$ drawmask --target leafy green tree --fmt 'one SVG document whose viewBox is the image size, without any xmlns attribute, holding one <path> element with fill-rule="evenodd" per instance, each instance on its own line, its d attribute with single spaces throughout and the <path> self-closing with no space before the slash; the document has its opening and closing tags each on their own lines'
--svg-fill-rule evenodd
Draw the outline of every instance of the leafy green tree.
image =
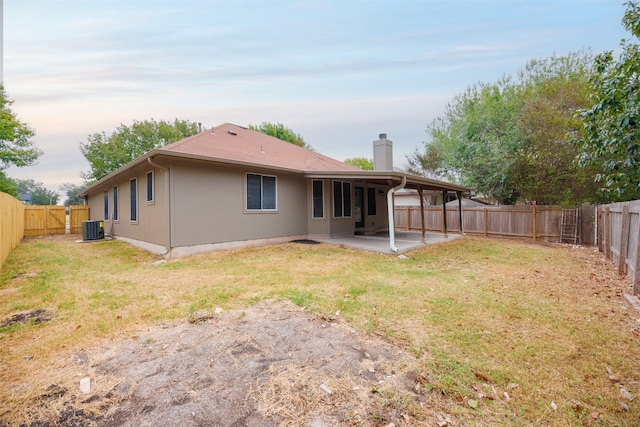
<svg viewBox="0 0 640 427">
<path fill-rule="evenodd" d="M 120 125 L 109 137 L 105 132 L 89 135 L 86 143 L 80 143 L 81 152 L 89 162 L 92 170 L 82 174 L 84 179 L 88 181 L 98 180 L 151 150 L 185 138 L 198 133 L 198 123 L 176 119 L 172 122 L 150 120 L 136 121 L 130 126 Z"/>
<path fill-rule="evenodd" d="M 516 162 L 516 155 L 521 142 L 517 130 L 517 115 L 520 108 L 521 100 L 517 95 L 516 87 L 510 78 L 504 78 L 493 84 L 479 83 L 469 88 L 447 105 L 444 117 L 436 119 L 427 129 L 431 141 L 425 147 L 425 152 L 416 151 L 408 160 L 408 168 L 410 172 L 423 174 L 427 172 L 450 179 L 459 180 L 479 192 L 506 204 L 514 203 L 520 195 L 512 182 L 514 166 Z"/>
<path fill-rule="evenodd" d="M 466 184 L 479 193 L 492 198 L 503 204 L 512 204 L 520 200 L 535 201 L 540 204 L 575 203 L 593 199 L 595 191 L 590 170 L 578 167 L 573 163 L 578 151 L 568 135 L 577 132 L 580 127 L 574 116 L 575 111 L 588 105 L 590 54 L 582 52 L 562 57 L 531 61 L 515 80 L 507 75 L 495 83 L 478 83 L 449 103 L 443 116 L 433 121 L 427 129 L 429 140 L 421 150 L 417 149 L 408 159 L 408 169 L 414 173 L 433 175 Z"/>
<path fill-rule="evenodd" d="M 55 192 L 49 190 L 45 188 L 43 183 L 35 181 L 31 178 L 26 180 L 14 180 L 17 184 L 19 193 L 27 194 L 31 196 L 31 203 L 34 205 L 56 205 L 58 201 L 59 195 Z"/>
<path fill-rule="evenodd" d="M 281 123 L 276 123 L 264 122 L 259 125 L 250 124 L 248 128 L 257 131 L 296 145 L 305 148 L 313 150 L 313 149 L 309 144 L 304 141 L 303 137 L 291 130 Z"/>
<path fill-rule="evenodd" d="M 16 182 L 10 178 L 5 175 L 1 170 L 0 173 L 0 191 L 16 197 L 18 196 L 18 187 Z"/>
<path fill-rule="evenodd" d="M 581 52 L 561 57 L 553 57 L 548 59 L 531 61 L 520 75 L 522 104 L 518 120 L 518 127 L 522 144 L 518 152 L 514 180 L 522 199 L 535 201 L 540 204 L 571 204 L 594 201 L 597 195 L 596 173 L 593 168 L 580 166 L 576 161 L 580 151 L 573 141 L 574 136 L 585 133 L 580 120 L 575 113 L 589 105 L 592 88 L 589 80 L 592 58 L 590 52 Z"/>
<path fill-rule="evenodd" d="M 33 165 L 42 153 L 34 144 L 31 138 L 36 134 L 28 125 L 20 121 L 10 107 L 13 102 L 8 99 L 3 86 L 0 84 L 0 170 L 4 169 L 10 165 L 14 165 L 20 167 Z"/>
<path fill-rule="evenodd" d="M 37 148 L 32 140 L 35 133 L 27 124 L 20 121 L 10 107 L 13 102 L 7 96 L 4 86 L 0 85 L 0 191 L 5 192 L 14 196 L 18 194 L 16 184 L 2 172 L 3 170 L 12 165 L 19 167 L 28 166 L 35 164 L 42 151 Z"/>
<path fill-rule="evenodd" d="M 18 192 L 21 193 L 31 195 L 35 190 L 38 186 L 42 185 L 42 184 L 32 179 L 20 180 L 21 179 L 16 179 L 13 181 L 17 184 L 18 190 Z"/>
<path fill-rule="evenodd" d="M 66 195 L 66 199 L 64 203 L 65 206 L 76 205 L 80 205 L 84 204 L 84 200 L 77 195 L 81 192 L 86 188 L 86 185 L 77 185 L 70 183 L 66 183 L 61 185 L 60 190 Z"/>
<path fill-rule="evenodd" d="M 34 205 L 57 205 L 59 197 L 57 193 L 49 190 L 41 186 L 36 189 L 31 195 L 31 203 Z"/>
<path fill-rule="evenodd" d="M 593 166 L 600 171 L 596 178 L 602 187 L 603 199 L 607 201 L 622 201 L 640 198 L 640 45 L 636 43 L 622 39 L 621 44 L 621 54 L 616 60 L 611 51 L 600 54 L 595 59 L 593 76 L 591 81 L 595 91 L 590 108 L 584 109 L 581 113 L 585 131 L 584 138 L 577 138 L 581 149 L 580 164 Z M 637 39 L 640 35 L 640 6 L 634 2 L 627 2 L 623 20 L 624 27 Z"/>
<path fill-rule="evenodd" d="M 349 164 L 353 166 L 355 166 L 363 170 L 373 170 L 374 168 L 373 160 L 363 157 L 356 157 L 352 158 L 344 159 L 344 163 Z"/>
</svg>

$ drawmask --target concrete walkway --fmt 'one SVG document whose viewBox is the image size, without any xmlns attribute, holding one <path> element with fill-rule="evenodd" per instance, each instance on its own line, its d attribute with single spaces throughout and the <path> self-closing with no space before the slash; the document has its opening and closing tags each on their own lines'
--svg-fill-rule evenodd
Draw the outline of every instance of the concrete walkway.
<svg viewBox="0 0 640 427">
<path fill-rule="evenodd" d="M 314 240 L 330 244 L 342 245 L 349 248 L 381 253 L 386 254 L 395 254 L 391 251 L 388 231 L 371 235 L 360 235 L 324 238 L 314 238 Z M 437 244 L 461 238 L 464 236 L 458 234 L 448 234 L 448 237 L 441 233 L 426 232 L 426 243 L 421 243 L 421 233 L 408 231 L 395 231 L 395 244 L 398 249 L 397 255 L 423 246 Z"/>
</svg>

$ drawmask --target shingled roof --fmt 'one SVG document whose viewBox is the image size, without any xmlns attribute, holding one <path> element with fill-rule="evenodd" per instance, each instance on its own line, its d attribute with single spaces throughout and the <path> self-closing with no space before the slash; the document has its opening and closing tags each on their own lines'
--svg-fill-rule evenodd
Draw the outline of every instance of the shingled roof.
<svg viewBox="0 0 640 427">
<path fill-rule="evenodd" d="M 394 171 L 365 171 L 340 161 L 253 130 L 232 124 L 226 123 L 149 152 L 108 175 L 83 191 L 79 196 L 84 197 L 108 187 L 118 180 L 120 175 L 130 169 L 144 163 L 153 162 L 162 157 L 184 158 L 208 162 L 238 165 L 263 167 L 300 173 L 307 178 L 359 179 L 367 182 L 388 185 L 396 185 L 405 179 L 407 188 L 420 188 L 424 190 L 440 190 L 470 192 L 468 187 Z"/>
<path fill-rule="evenodd" d="M 163 152 L 177 153 L 220 161 L 259 165 L 270 167 L 295 170 L 303 172 L 324 171 L 360 171 L 361 169 L 315 152 L 278 139 L 254 130 L 228 123 L 226 123 L 190 137 L 168 145 L 157 150 L 158 154 L 170 154 Z"/>
</svg>

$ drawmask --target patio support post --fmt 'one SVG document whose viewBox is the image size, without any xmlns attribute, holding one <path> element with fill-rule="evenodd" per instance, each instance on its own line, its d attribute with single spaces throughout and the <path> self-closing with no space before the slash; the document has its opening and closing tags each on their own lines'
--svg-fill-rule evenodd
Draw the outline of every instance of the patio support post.
<svg viewBox="0 0 640 427">
<path fill-rule="evenodd" d="M 448 238 L 447 221 L 446 206 L 446 202 L 447 190 L 443 190 L 442 193 L 443 209 L 442 213 L 443 213 L 442 219 L 443 223 L 443 232 L 445 236 L 445 238 Z"/>
<path fill-rule="evenodd" d="M 456 195 L 458 200 L 459 214 L 460 233 L 463 235 L 466 233 L 464 233 L 463 224 L 463 220 L 462 201 L 462 192 L 457 190 Z"/>
<path fill-rule="evenodd" d="M 395 244 L 395 231 L 394 208 L 394 200 L 393 196 L 396 191 L 401 189 L 405 187 L 406 183 L 406 176 L 403 176 L 401 183 L 397 186 L 390 189 L 387 194 L 388 220 L 389 226 L 389 230 L 390 248 L 393 253 L 397 253 L 398 249 Z"/>
<path fill-rule="evenodd" d="M 420 200 L 421 230 L 422 236 L 421 241 L 423 244 L 426 243 L 425 230 L 424 206 L 423 192 L 422 187 L 418 187 L 418 192 Z"/>
</svg>

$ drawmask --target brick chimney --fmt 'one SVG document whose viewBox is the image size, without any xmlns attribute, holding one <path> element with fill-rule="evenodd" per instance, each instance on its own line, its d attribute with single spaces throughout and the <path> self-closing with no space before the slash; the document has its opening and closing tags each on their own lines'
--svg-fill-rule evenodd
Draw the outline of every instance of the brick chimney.
<svg viewBox="0 0 640 427">
<path fill-rule="evenodd" d="M 381 133 L 379 136 L 379 140 L 373 142 L 373 154 L 374 170 L 379 171 L 393 171 L 393 157 L 392 148 L 393 144 L 392 141 L 388 140 L 386 133 Z"/>
</svg>

